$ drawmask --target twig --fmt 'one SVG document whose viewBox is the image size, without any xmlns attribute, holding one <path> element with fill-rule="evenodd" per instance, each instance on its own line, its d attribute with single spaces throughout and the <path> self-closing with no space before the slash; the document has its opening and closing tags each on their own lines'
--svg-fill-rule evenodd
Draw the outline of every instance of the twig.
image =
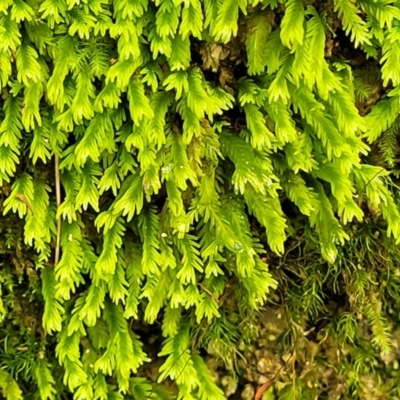
<svg viewBox="0 0 400 400">
<path fill-rule="evenodd" d="M 57 208 L 56 212 L 57 212 L 61 204 L 61 192 L 60 183 L 59 160 L 59 156 L 55 154 L 55 179 L 56 201 Z M 57 265 L 59 261 L 60 257 L 60 252 L 61 230 L 61 218 L 57 216 L 57 234 L 56 243 L 55 254 L 54 265 Z"/>
<path fill-rule="evenodd" d="M 220 298 L 216 297 L 216 295 L 215 295 L 201 283 L 198 283 L 198 286 L 206 293 L 212 298 L 214 299 L 219 306 L 222 306 L 226 299 L 229 294 L 229 292 L 231 288 L 237 279 L 235 275 L 227 284 L 224 292 Z"/>
<path fill-rule="evenodd" d="M 221 307 L 227 298 L 230 292 L 230 290 L 234 284 L 238 279 L 237 276 L 233 276 L 230 280 L 226 286 L 225 291 L 219 300 L 219 306 Z"/>
<path fill-rule="evenodd" d="M 198 283 L 198 286 L 206 293 L 212 298 L 213 298 L 216 303 L 219 304 L 219 299 L 208 289 L 201 283 Z"/>
<path fill-rule="evenodd" d="M 281 372 L 286 366 L 288 363 L 293 357 L 295 353 L 295 348 L 294 348 L 289 358 L 280 367 L 273 377 L 263 384 L 257 391 L 255 395 L 254 400 L 261 400 L 262 397 L 265 392 L 274 382 Z"/>
</svg>

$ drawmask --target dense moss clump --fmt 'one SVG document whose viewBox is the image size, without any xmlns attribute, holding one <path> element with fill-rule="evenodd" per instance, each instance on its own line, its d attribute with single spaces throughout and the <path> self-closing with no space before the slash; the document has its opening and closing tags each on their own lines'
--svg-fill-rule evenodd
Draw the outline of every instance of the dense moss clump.
<svg viewBox="0 0 400 400">
<path fill-rule="evenodd" d="M 7 400 L 30 399 L 149 399 L 222 400 L 240 390 L 247 399 L 400 399 L 399 387 L 400 223 L 398 183 L 400 90 L 400 2 L 391 0 L 53 0 L 0 0 L 0 388 Z"/>
</svg>

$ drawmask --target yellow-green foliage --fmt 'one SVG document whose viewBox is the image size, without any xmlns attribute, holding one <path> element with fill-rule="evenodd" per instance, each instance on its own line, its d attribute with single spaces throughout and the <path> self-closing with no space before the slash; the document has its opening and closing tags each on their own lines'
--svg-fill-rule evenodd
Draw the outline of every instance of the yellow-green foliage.
<svg viewBox="0 0 400 400">
<path fill-rule="evenodd" d="M 395 243 L 400 244 L 400 216 L 391 174 L 397 159 L 396 140 L 400 99 L 400 2 L 393 0 L 310 0 L 0 0 L 0 207 L 4 221 L 14 212 L 23 223 L 23 246 L 39 276 L 44 305 L 41 324 L 46 334 L 55 337 L 56 346 L 33 360 L 32 382 L 23 397 L 6 364 L 0 372 L 0 386 L 8 400 L 27 398 L 60 399 L 71 393 L 74 399 L 161 399 L 163 395 L 135 373 L 148 359 L 139 336 L 132 330 L 132 322 L 162 325 L 164 343 L 158 356 L 165 357 L 158 381 L 169 378 L 176 382 L 179 399 L 216 400 L 225 398 L 191 341 L 195 332 L 209 326 L 217 343 L 225 334 L 214 327 L 228 315 L 225 300 L 228 295 L 243 317 L 267 302 L 273 289 L 282 283 L 273 263 L 268 266 L 266 254 L 285 256 L 289 243 L 305 232 L 308 240 L 328 264 L 339 265 L 355 224 L 376 215 L 376 222 Z M 360 306 L 372 325 L 376 345 L 388 351 L 387 328 L 378 326 L 380 306 L 372 301 Z M 16 241 L 4 241 L 4 247 L 14 252 Z M 0 302 L 0 315 L 7 313 Z"/>
</svg>

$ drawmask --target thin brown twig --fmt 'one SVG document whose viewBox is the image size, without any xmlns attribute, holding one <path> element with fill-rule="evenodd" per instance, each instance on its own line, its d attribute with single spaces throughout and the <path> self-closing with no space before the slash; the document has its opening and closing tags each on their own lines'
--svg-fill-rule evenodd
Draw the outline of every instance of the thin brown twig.
<svg viewBox="0 0 400 400">
<path fill-rule="evenodd" d="M 59 160 L 59 156 L 55 154 L 55 183 L 56 197 L 56 201 L 57 209 L 56 211 L 57 213 L 61 204 L 61 194 L 60 181 Z M 57 220 L 57 232 L 56 245 L 55 252 L 54 265 L 57 265 L 59 261 L 60 257 L 60 252 L 61 230 L 61 219 L 58 215 Z"/>
<path fill-rule="evenodd" d="M 280 367 L 273 377 L 263 384 L 257 391 L 255 395 L 254 400 L 261 400 L 262 397 L 266 390 L 270 389 L 269 388 L 275 381 L 281 372 L 287 365 L 289 362 L 293 357 L 295 353 L 295 346 L 290 356 Z"/>
<path fill-rule="evenodd" d="M 209 289 L 207 289 L 202 283 L 198 283 L 198 286 L 206 293 L 212 298 L 215 300 L 218 305 L 220 301 Z"/>
<path fill-rule="evenodd" d="M 208 289 L 201 283 L 198 283 L 198 286 L 206 293 L 215 300 L 218 305 L 222 306 L 226 299 L 229 294 L 231 288 L 237 279 L 235 275 L 227 284 L 224 292 L 220 298 L 219 298 Z"/>
<path fill-rule="evenodd" d="M 227 298 L 230 292 L 230 290 L 234 284 L 238 279 L 237 276 L 233 276 L 230 280 L 226 286 L 225 291 L 219 300 L 219 306 L 222 306 Z"/>
</svg>

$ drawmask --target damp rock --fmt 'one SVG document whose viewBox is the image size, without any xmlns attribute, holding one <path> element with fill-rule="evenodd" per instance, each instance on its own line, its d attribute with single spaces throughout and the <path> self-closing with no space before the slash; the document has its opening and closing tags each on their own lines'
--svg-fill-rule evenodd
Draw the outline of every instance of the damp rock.
<svg viewBox="0 0 400 400">
<path fill-rule="evenodd" d="M 227 375 L 222 377 L 221 382 L 222 387 L 224 388 L 224 392 L 227 398 L 236 393 L 238 388 L 238 381 L 234 377 Z"/>
<path fill-rule="evenodd" d="M 254 400 L 255 390 L 252 384 L 247 384 L 244 388 L 241 394 L 241 396 L 242 400 Z"/>
<path fill-rule="evenodd" d="M 268 372 L 269 368 L 271 365 L 271 363 L 264 357 L 263 357 L 259 359 L 257 363 L 257 371 L 263 374 L 264 373 Z"/>
</svg>

